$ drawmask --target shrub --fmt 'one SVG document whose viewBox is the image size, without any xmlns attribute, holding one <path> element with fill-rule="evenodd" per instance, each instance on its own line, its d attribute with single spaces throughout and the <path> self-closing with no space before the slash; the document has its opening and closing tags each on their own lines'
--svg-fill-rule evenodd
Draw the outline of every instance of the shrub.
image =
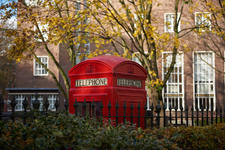
<svg viewBox="0 0 225 150">
<path fill-rule="evenodd" d="M 224 150 L 225 148 L 225 124 L 216 124 L 218 125 L 214 125 L 202 127 L 191 127 L 185 128 L 185 127 L 174 129 L 167 129 L 170 130 L 170 137 L 169 139 L 173 142 L 177 143 L 178 146 L 183 149 L 193 150 L 206 149 L 219 149 Z"/>
<path fill-rule="evenodd" d="M 95 120 L 79 118 L 64 114 L 59 114 L 57 115 L 51 115 L 47 117 L 42 116 L 37 118 L 33 121 L 25 125 L 20 121 L 4 123 L 0 121 L 0 140 L 1 150 L 7 149 L 37 149 L 41 150 L 54 149 L 66 149 L 95 150 L 104 149 L 102 150 L 112 149 L 116 150 L 119 149 L 123 150 L 131 149 L 129 150 L 152 149 L 160 149 L 165 148 L 172 149 L 176 149 L 175 145 L 166 139 L 162 139 L 158 140 L 156 136 L 150 134 L 146 134 L 141 128 L 138 129 L 134 126 L 128 124 L 115 127 L 100 122 Z"/>
<path fill-rule="evenodd" d="M 129 150 L 170 149 L 172 150 L 177 149 L 225 149 L 225 125 L 223 124 L 204 127 L 172 128 L 159 129 L 149 130 L 150 129 L 143 130 L 129 124 L 121 125 L 116 127 L 88 118 L 86 119 L 72 116 L 61 113 L 57 115 L 52 114 L 47 117 L 41 115 L 34 120 L 29 122 L 25 126 L 21 121 L 11 122 L 0 122 L 0 150 L 11 149 L 34 149 L 45 150 L 50 149 L 54 150 L 63 149 L 72 150 L 70 149 L 79 150 L 119 150 Z"/>
</svg>

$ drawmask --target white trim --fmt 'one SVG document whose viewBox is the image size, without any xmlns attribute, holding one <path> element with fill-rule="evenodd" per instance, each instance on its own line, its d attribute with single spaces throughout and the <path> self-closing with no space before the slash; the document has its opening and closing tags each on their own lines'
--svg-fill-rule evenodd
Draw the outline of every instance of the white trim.
<svg viewBox="0 0 225 150">
<path fill-rule="evenodd" d="M 209 21 L 208 19 L 209 23 L 209 30 L 210 32 L 212 27 L 211 20 L 211 13 L 209 12 L 195 12 L 194 15 L 195 22 L 195 26 L 199 25 L 197 23 L 197 14 L 208 14 L 210 19 Z M 203 30 L 202 28 L 201 32 L 205 32 L 204 28 Z M 205 19 L 207 19 L 206 17 Z M 201 21 L 202 21 L 202 20 L 201 19 Z"/>
<path fill-rule="evenodd" d="M 39 74 L 35 73 L 36 65 L 36 60 L 34 57 L 33 62 L 33 76 L 48 76 L 48 71 L 46 70 L 47 73 L 45 74 Z M 49 57 L 47 56 L 36 56 L 39 58 L 43 57 L 47 58 L 47 69 L 49 66 Z M 45 69 L 44 67 L 43 69 Z M 38 63 L 38 62 L 37 61 L 37 63 Z M 42 66 L 42 65 L 41 64 L 41 66 Z"/>
<path fill-rule="evenodd" d="M 48 96 L 49 108 L 48 109 L 52 111 L 56 111 L 55 105 L 56 99 L 57 101 L 57 96 L 55 95 L 50 95 Z"/>
<path fill-rule="evenodd" d="M 40 0 L 25 0 L 26 5 L 29 6 L 37 6 L 38 5 L 38 1 Z"/>
<path fill-rule="evenodd" d="M 174 96 L 172 96 L 168 97 L 168 96 L 165 97 L 165 94 L 167 94 L 163 91 L 165 90 L 164 87 L 162 92 L 163 100 L 165 103 L 165 98 L 166 98 L 167 103 L 166 101 L 167 106 L 166 109 L 168 112 L 169 108 L 169 102 L 172 102 L 170 103 L 175 104 L 175 100 L 177 104 L 176 104 L 178 107 L 178 111 L 180 111 L 180 104 L 181 106 L 180 101 L 182 102 L 183 111 L 185 107 L 184 94 L 185 94 L 184 89 L 184 56 L 183 52 L 178 52 L 177 55 L 181 55 L 180 56 L 182 62 L 180 62 L 181 64 L 181 72 L 179 72 L 179 67 L 176 73 L 177 77 L 177 82 L 171 83 L 169 84 L 172 85 L 176 85 L 178 91 L 174 93 Z M 164 65 L 165 67 L 164 60 L 165 59 L 164 56 L 166 54 L 172 54 L 172 52 L 168 51 L 164 51 L 166 52 L 162 52 L 162 79 L 164 79 Z M 170 78 L 167 82 L 166 91 L 168 92 L 168 84 L 169 86 L 168 82 L 171 78 L 171 75 Z M 183 81 L 179 82 L 179 76 L 181 73 L 181 80 Z M 180 84 L 181 85 L 182 91 L 180 94 Z M 175 67 L 177 63 L 178 62 L 176 62 Z M 168 93 L 170 94 L 172 95 L 172 93 Z M 177 57 L 176 58 L 177 60 Z"/>
<path fill-rule="evenodd" d="M 42 111 L 43 109 L 43 101 L 44 99 L 42 95 L 38 95 L 34 94 L 35 95 L 31 95 L 30 100 L 30 106 L 33 110 L 33 103 L 36 99 L 37 100 L 40 102 L 39 111 Z"/>
<path fill-rule="evenodd" d="M 77 0 L 74 5 L 75 5 L 75 13 L 78 13 L 81 9 L 81 0 Z"/>
<path fill-rule="evenodd" d="M 23 111 L 24 110 L 23 107 L 23 102 L 25 98 L 22 94 L 18 94 L 20 95 L 15 96 L 15 99 L 16 103 L 17 103 L 15 107 L 15 111 Z"/>
<path fill-rule="evenodd" d="M 24 95 L 35 95 L 33 94 L 42 95 L 59 95 L 59 93 L 8 93 L 8 95 L 21 95 L 19 94 Z"/>
<path fill-rule="evenodd" d="M 139 15 L 141 16 L 137 15 L 135 11 L 134 16 L 134 27 L 137 28 L 137 22 L 138 24 L 140 22 L 140 18 L 138 17 L 141 17 L 143 20 L 144 16 L 145 15 L 141 14 Z"/>
<path fill-rule="evenodd" d="M 17 104 L 15 108 L 15 111 L 24 111 L 23 104 L 23 102 L 28 95 L 30 97 L 28 101 L 29 101 L 29 105 L 28 108 L 33 108 L 33 101 L 36 100 L 36 96 L 39 101 L 40 101 L 40 105 L 39 110 L 42 111 L 44 106 L 43 105 L 43 101 L 45 96 L 47 95 L 47 98 L 49 102 L 49 108 L 48 110 L 52 111 L 56 111 L 56 108 L 55 110 L 54 105 L 56 103 L 54 103 L 57 99 L 59 95 L 59 93 L 46 93 L 42 94 L 38 93 L 9 93 L 9 95 L 15 95 L 16 101 L 20 101 L 19 102 L 19 103 L 17 102 Z M 9 106 L 8 111 L 12 111 L 11 107 Z M 8 100 L 8 103 L 11 101 L 9 100 Z M 9 105 L 10 105 L 9 103 L 8 106 Z"/>
<path fill-rule="evenodd" d="M 212 54 L 212 64 L 213 62 L 212 66 L 213 82 L 213 93 L 208 93 L 204 94 L 204 93 L 201 95 L 208 95 L 207 97 L 201 96 L 203 97 L 199 96 L 197 97 L 198 99 L 198 109 L 201 110 L 200 107 L 200 101 L 208 98 L 209 107 L 209 111 L 211 111 L 211 100 L 213 97 L 213 111 L 215 111 L 216 107 L 216 101 L 215 82 L 215 55 L 213 51 L 194 51 L 192 55 L 193 73 L 193 106 L 195 111 L 196 111 L 195 102 L 196 97 L 195 94 L 196 96 L 195 87 L 195 54 L 203 53 L 207 54 L 208 53 Z M 197 88 L 199 89 L 199 85 Z M 197 94 L 199 95 L 202 93 Z M 209 87 L 208 87 L 209 89 L 211 88 Z M 214 96 L 211 96 L 212 95 Z"/>
<path fill-rule="evenodd" d="M 174 15 L 174 19 L 175 17 L 175 13 L 164 13 L 164 32 L 171 33 L 175 32 L 174 31 L 174 27 L 173 29 L 174 25 L 174 21 L 172 24 L 173 25 L 171 29 L 168 29 L 167 26 L 166 19 L 167 15 Z M 181 20 L 181 18 L 178 25 L 178 33 L 181 29 L 181 23 L 180 25 Z M 176 13 L 178 14 L 177 18 L 177 22 L 181 16 L 180 17 L 180 13 Z M 173 31 L 170 31 L 171 30 Z"/>
<path fill-rule="evenodd" d="M 147 95 L 146 99 L 147 103 L 146 101 L 147 106 L 147 110 L 150 111 L 151 110 L 150 107 L 150 97 Z M 146 88 L 145 87 L 145 89 L 146 89 Z"/>
<path fill-rule="evenodd" d="M 37 22 L 37 24 L 39 28 L 44 39 L 44 41 L 48 41 L 48 33 L 49 33 L 48 28 L 48 24 L 42 24 L 41 22 Z M 39 36 L 39 32 L 36 33 L 37 28 L 35 24 L 34 26 L 34 29 L 35 35 Z M 37 42 L 43 42 L 41 38 L 35 37 L 34 37 Z M 47 32 L 43 32 L 43 30 L 46 30 Z"/>
<path fill-rule="evenodd" d="M 140 55 L 140 53 L 138 52 L 134 52 L 132 55 L 132 59 L 131 57 L 132 61 L 133 61 L 141 65 L 142 65 L 138 57 L 136 57 L 136 55 Z"/>
<path fill-rule="evenodd" d="M 83 57 L 81 60 L 80 57 L 81 55 L 85 55 L 90 53 L 90 42 L 85 44 L 84 43 L 84 47 L 87 47 L 87 51 L 83 52 L 78 52 L 76 55 L 76 64 L 80 64 L 79 63 L 86 60 L 87 58 L 87 56 L 83 56 Z"/>
</svg>

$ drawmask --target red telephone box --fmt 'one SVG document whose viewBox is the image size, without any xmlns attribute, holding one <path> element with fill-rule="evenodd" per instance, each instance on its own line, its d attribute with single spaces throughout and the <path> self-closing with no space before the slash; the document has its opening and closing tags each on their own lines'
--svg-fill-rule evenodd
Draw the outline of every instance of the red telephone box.
<svg viewBox="0 0 225 150">
<path fill-rule="evenodd" d="M 138 119 L 140 120 L 140 126 L 144 127 L 144 119 L 146 100 L 145 82 L 146 78 L 146 71 L 142 66 L 137 63 L 127 59 L 121 57 L 113 56 L 105 55 L 107 56 L 100 56 L 92 58 L 82 62 L 75 66 L 69 71 L 69 75 L 71 82 L 71 87 L 69 93 L 69 112 L 73 114 L 75 112 L 74 107 L 75 100 L 81 105 L 85 101 L 87 105 L 88 109 L 90 109 L 90 103 L 95 103 L 98 108 L 97 109 L 99 112 L 99 104 L 103 105 L 102 113 L 103 117 L 107 119 L 108 113 L 108 105 L 110 102 L 111 106 L 110 113 L 112 117 L 111 119 L 115 119 L 116 113 L 116 104 L 118 104 L 119 108 L 118 110 L 119 122 L 123 122 L 123 116 L 126 115 L 126 120 L 130 121 L 131 111 L 133 115 L 132 119 L 133 123 L 137 123 Z M 126 113 L 124 110 L 124 103 L 126 106 Z M 140 104 L 140 113 L 137 108 Z M 139 113 L 141 117 L 137 118 Z M 133 110 L 130 108 L 133 107 Z"/>
</svg>

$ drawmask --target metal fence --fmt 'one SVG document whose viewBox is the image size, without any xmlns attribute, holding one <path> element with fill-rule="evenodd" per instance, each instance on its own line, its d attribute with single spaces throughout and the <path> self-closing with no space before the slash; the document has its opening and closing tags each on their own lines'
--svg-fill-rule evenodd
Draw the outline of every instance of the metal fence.
<svg viewBox="0 0 225 150">
<path fill-rule="evenodd" d="M 162 106 L 158 105 L 154 106 L 153 103 L 148 110 L 146 106 L 141 108 L 140 104 L 134 106 L 133 104 L 128 104 L 124 103 L 122 106 L 118 104 L 112 106 L 110 102 L 107 106 L 103 106 L 102 103 L 96 103 L 93 101 L 86 102 L 85 99 L 82 103 L 75 101 L 73 106 L 75 110 L 74 116 L 87 116 L 91 117 L 104 118 L 108 120 L 112 123 L 112 122 L 116 125 L 127 122 L 135 123 L 138 128 L 140 125 L 140 120 L 144 118 L 144 127 L 147 128 L 175 126 L 202 126 L 220 123 L 225 123 L 225 109 L 219 108 L 217 107 L 215 111 L 208 111 L 211 109 L 208 107 L 201 107 L 201 109 L 196 109 L 192 106 L 190 109 L 188 106 L 182 107 L 178 109 L 178 107 L 173 108 L 171 107 L 167 110 L 166 106 Z M 15 110 L 16 102 L 15 98 L 10 101 L 11 111 L 7 113 L 3 112 L 2 105 L 5 105 L 1 100 L 0 107 L 0 120 L 10 120 L 14 121 L 19 119 L 26 123 L 28 119 L 33 119 L 34 117 L 32 112 L 40 112 L 39 115 L 48 115 L 50 111 L 49 108 L 49 103 L 47 98 L 43 100 L 43 109 L 41 110 L 39 109 L 40 105 L 40 101 L 36 99 L 32 104 L 32 108 L 31 109 L 27 98 L 24 99 L 23 104 L 23 112 L 16 112 Z M 59 111 L 60 104 L 58 98 L 54 105 L 56 109 L 55 113 L 64 113 Z M 64 104 L 64 112 L 68 112 L 68 106 L 69 108 L 67 101 Z M 107 109 L 107 114 L 103 114 L 103 109 Z M 144 115 L 141 115 L 141 109 L 145 111 Z"/>
</svg>

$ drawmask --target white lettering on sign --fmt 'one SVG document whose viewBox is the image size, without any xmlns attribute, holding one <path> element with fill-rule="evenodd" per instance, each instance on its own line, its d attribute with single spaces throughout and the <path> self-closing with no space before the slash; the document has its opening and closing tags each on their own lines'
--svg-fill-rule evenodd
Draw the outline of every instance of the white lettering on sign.
<svg viewBox="0 0 225 150">
<path fill-rule="evenodd" d="M 141 81 L 140 80 L 136 80 L 126 79 L 118 78 L 117 81 L 117 85 L 119 86 L 123 86 L 134 87 L 141 88 L 142 86 Z"/>
<path fill-rule="evenodd" d="M 91 86 L 103 86 L 107 85 L 107 78 L 93 78 L 91 79 L 84 79 L 76 80 L 75 83 L 75 87 Z"/>
</svg>

